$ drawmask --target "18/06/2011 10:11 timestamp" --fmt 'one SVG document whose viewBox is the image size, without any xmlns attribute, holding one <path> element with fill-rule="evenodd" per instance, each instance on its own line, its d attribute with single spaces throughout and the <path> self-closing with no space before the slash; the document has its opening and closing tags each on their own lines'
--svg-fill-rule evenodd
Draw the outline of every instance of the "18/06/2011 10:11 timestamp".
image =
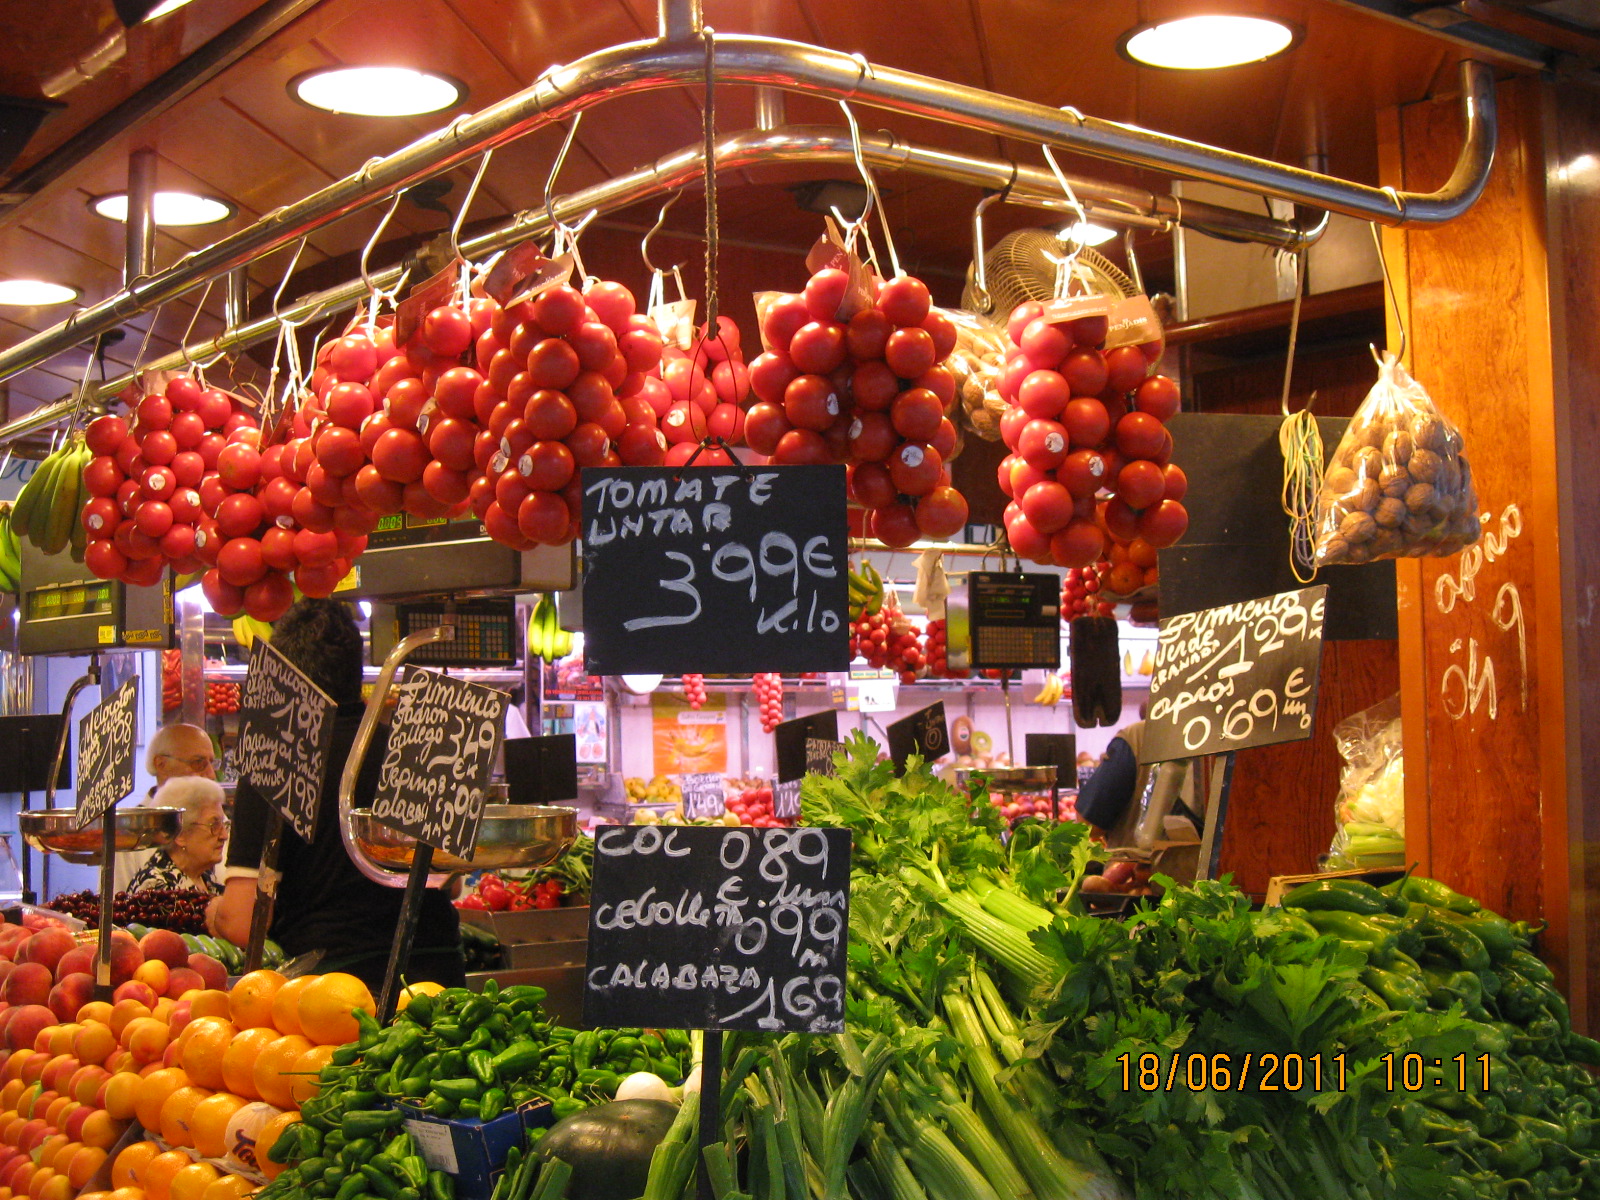
<svg viewBox="0 0 1600 1200">
<path fill-rule="evenodd" d="M 1138 1055 L 1118 1055 L 1123 1091 L 1220 1091 L 1297 1092 L 1303 1089 L 1345 1091 L 1347 1086 L 1346 1055 L 1251 1053 L 1240 1055 L 1224 1054 L 1176 1053 L 1164 1056 L 1151 1052 Z M 1421 1054 L 1385 1054 L 1378 1061 L 1384 1065 L 1387 1090 L 1417 1092 L 1455 1087 L 1456 1091 L 1490 1090 L 1490 1056 L 1459 1054 L 1449 1059 L 1425 1059 Z"/>
</svg>

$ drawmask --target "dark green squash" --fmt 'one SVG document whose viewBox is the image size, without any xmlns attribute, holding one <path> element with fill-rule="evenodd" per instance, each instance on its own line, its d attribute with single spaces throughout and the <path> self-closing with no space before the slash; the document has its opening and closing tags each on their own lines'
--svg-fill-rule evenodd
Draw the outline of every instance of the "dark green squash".
<svg viewBox="0 0 1600 1200">
<path fill-rule="evenodd" d="M 556 1123 L 539 1142 L 538 1151 L 542 1158 L 558 1157 L 574 1169 L 565 1192 L 567 1200 L 615 1200 L 644 1194 L 653 1150 L 671 1128 L 679 1108 L 668 1101 L 635 1099 L 602 1104 L 572 1115 Z"/>
</svg>

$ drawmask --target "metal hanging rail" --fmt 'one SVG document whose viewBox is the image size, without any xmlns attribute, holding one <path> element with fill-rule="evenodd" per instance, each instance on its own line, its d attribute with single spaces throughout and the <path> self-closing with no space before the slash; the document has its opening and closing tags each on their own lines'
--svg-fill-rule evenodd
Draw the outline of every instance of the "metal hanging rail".
<svg viewBox="0 0 1600 1200">
<path fill-rule="evenodd" d="M 749 35 L 711 35 L 716 83 L 767 86 L 877 107 L 1199 180 L 1210 181 L 1386 224 L 1437 223 L 1465 212 L 1486 185 L 1497 135 L 1492 71 L 1480 62 L 1461 63 L 1464 145 L 1449 181 L 1435 193 L 1413 193 L 1367 186 L 1199 143 L 866 62 L 858 57 L 802 43 Z M 547 71 L 527 89 L 453 123 L 259 220 L 148 279 L 139 280 L 54 327 L 0 353 L 0 381 L 49 359 L 207 280 L 292 242 L 302 235 L 537 129 L 561 120 L 614 95 L 700 84 L 707 70 L 707 48 L 694 36 L 696 6 L 662 2 L 663 27 L 670 39 L 613 46 Z"/>
<path fill-rule="evenodd" d="M 1326 215 L 1313 225 L 1281 220 L 1075 176 L 1068 177 L 1091 218 L 1158 228 L 1179 224 L 1218 237 L 1300 250 L 1317 240 L 1326 224 Z M 862 134 L 862 156 L 871 166 L 912 171 L 970 185 L 1004 196 L 1009 203 L 1050 210 L 1067 208 L 1059 183 L 1049 171 L 1003 160 L 979 158 L 904 142 L 887 132 Z M 738 133 L 718 140 L 715 155 L 718 172 L 800 162 L 854 162 L 849 132 L 831 127 L 789 126 Z M 558 219 L 571 221 L 590 211 L 610 212 L 696 182 L 704 173 L 704 147 L 697 141 L 641 168 L 555 200 L 553 207 Z M 195 343 L 145 365 L 150 370 L 175 370 L 269 340 L 278 333 L 278 318 L 270 315 L 252 321 L 230 318 L 229 327 L 211 339 Z M 462 243 L 462 255 L 476 262 L 521 240 L 550 233 L 550 216 L 543 207 L 521 213 L 505 225 Z M 347 308 L 368 297 L 368 283 L 356 279 L 319 292 L 281 310 L 282 318 L 298 325 Z M 0 428 L 0 444 L 45 429 L 71 414 L 74 401 L 66 400 L 37 409 Z M 387 289 L 399 279 L 400 267 L 369 274 L 370 284 Z M 127 375 L 109 380 L 97 388 L 97 396 L 116 395 L 132 378 Z"/>
</svg>

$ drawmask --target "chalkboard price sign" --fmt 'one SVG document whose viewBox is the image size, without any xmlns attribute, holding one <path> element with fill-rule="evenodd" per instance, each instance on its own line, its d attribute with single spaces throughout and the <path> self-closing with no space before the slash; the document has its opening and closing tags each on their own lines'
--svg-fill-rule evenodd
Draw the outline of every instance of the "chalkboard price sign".
<svg viewBox="0 0 1600 1200">
<path fill-rule="evenodd" d="M 408 668 L 396 707 L 372 811 L 374 817 L 446 853 L 465 859 L 472 856 L 481 822 L 487 785 L 502 740 L 506 693 L 421 668 Z"/>
<path fill-rule="evenodd" d="M 847 533 L 844 468 L 832 466 L 788 466 L 772 468 L 586 468 L 583 479 L 585 665 L 590 675 L 842 671 L 848 667 Z"/>
<path fill-rule="evenodd" d="M 845 748 L 845 743 L 834 740 L 815 738 L 808 738 L 806 744 L 806 774 L 836 775 L 834 755 Z"/>
<path fill-rule="evenodd" d="M 596 831 L 583 1018 L 588 1025 L 835 1033 L 843 1029 L 851 835 L 845 829 L 611 826 Z"/>
<path fill-rule="evenodd" d="M 1319 672 L 1326 584 L 1161 620 L 1142 754 L 1149 761 L 1165 761 L 1307 738 L 1311 735 Z"/>
<path fill-rule="evenodd" d="M 132 792 L 134 785 L 134 755 L 137 736 L 138 679 L 135 675 L 126 681 L 79 722 L 79 786 L 76 825 L 80 830 L 99 818 Z"/>
<path fill-rule="evenodd" d="M 773 815 L 779 819 L 791 820 L 799 818 L 801 810 L 801 779 L 776 781 L 773 791 Z"/>
<path fill-rule="evenodd" d="M 681 776 L 680 785 L 682 796 L 683 816 L 687 819 L 721 817 L 725 810 L 725 794 L 722 774 L 717 773 L 692 773 Z"/>
<path fill-rule="evenodd" d="M 943 702 L 939 701 L 887 726 L 889 752 L 898 772 L 903 772 L 907 759 L 914 753 L 930 764 L 950 752 L 950 741 Z"/>
<path fill-rule="evenodd" d="M 261 637 L 252 644 L 248 670 L 242 693 L 238 749 L 240 778 L 278 810 L 298 836 L 308 843 L 314 839 L 333 731 L 334 701 Z"/>
</svg>

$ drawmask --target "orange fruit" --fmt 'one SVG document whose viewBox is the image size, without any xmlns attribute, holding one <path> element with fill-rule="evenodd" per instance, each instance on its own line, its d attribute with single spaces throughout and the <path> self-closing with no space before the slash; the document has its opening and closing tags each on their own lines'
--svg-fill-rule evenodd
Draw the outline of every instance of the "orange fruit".
<svg viewBox="0 0 1600 1200">
<path fill-rule="evenodd" d="M 162 1068 L 139 1080 L 139 1087 L 135 1102 L 135 1116 L 147 1131 L 156 1131 L 159 1126 L 161 1109 L 166 1099 L 175 1091 L 190 1084 L 187 1075 L 179 1068 Z"/>
<path fill-rule="evenodd" d="M 108 1024 L 114 1008 L 109 1002 L 101 1001 L 92 1001 L 83 1005 L 75 1015 L 75 1020 L 80 1024 L 86 1025 L 92 1023 Z"/>
<path fill-rule="evenodd" d="M 163 1103 L 159 1115 L 158 1132 L 163 1142 L 174 1147 L 187 1147 L 193 1145 L 192 1121 L 194 1112 L 199 1103 L 213 1094 L 202 1087 L 186 1086 L 171 1093 Z"/>
<path fill-rule="evenodd" d="M 286 1035 L 275 1040 L 259 1051 L 252 1073 L 252 1080 L 261 1099 L 279 1108 L 289 1108 L 294 1105 L 293 1090 L 299 1057 L 312 1048 L 312 1043 L 305 1037 L 298 1035 Z"/>
<path fill-rule="evenodd" d="M 153 1017 L 137 1017 L 125 1025 L 120 1042 L 130 1052 L 135 1063 L 142 1065 L 160 1060 L 164 1056 L 169 1040 L 168 1024 Z"/>
<path fill-rule="evenodd" d="M 330 1063 L 336 1047 L 324 1045 L 314 1047 L 300 1055 L 296 1061 L 295 1070 L 298 1074 L 292 1079 L 291 1090 L 294 1104 L 298 1107 L 317 1095 L 319 1090 L 319 1074 L 322 1068 Z"/>
<path fill-rule="evenodd" d="M 276 992 L 271 1003 L 272 1024 L 281 1035 L 303 1034 L 298 1015 L 298 1004 L 301 993 L 320 976 L 306 975 L 287 980 Z"/>
<path fill-rule="evenodd" d="M 138 1075 L 130 1072 L 122 1072 L 112 1076 L 107 1082 L 104 1100 L 106 1111 L 115 1120 L 129 1120 L 136 1115 L 137 1098 L 143 1081 Z"/>
<path fill-rule="evenodd" d="M 40 1166 L 54 1170 L 60 1170 L 55 1161 L 57 1154 L 66 1147 L 72 1146 L 75 1154 L 77 1147 L 66 1134 L 52 1134 L 43 1141 L 35 1152 L 35 1160 Z"/>
<path fill-rule="evenodd" d="M 227 1150 L 225 1134 L 229 1120 L 235 1112 L 244 1107 L 247 1101 L 239 1096 L 226 1092 L 218 1092 L 200 1102 L 193 1111 L 190 1122 L 194 1148 L 204 1158 L 222 1158 Z"/>
<path fill-rule="evenodd" d="M 218 1017 L 229 1021 L 231 1009 L 227 992 L 214 989 L 206 989 L 190 994 L 191 1004 L 191 1021 L 201 1017 Z"/>
<path fill-rule="evenodd" d="M 134 1186 L 115 1189 L 109 1194 L 107 1200 L 148 1200 L 143 1188 Z"/>
<path fill-rule="evenodd" d="M 276 1163 L 271 1160 L 269 1153 L 272 1146 L 288 1127 L 299 1122 L 299 1114 L 297 1110 L 292 1110 L 280 1114 L 269 1121 L 258 1136 L 256 1147 L 256 1155 L 259 1168 L 269 1181 L 273 1179 L 285 1169 L 285 1165 Z"/>
<path fill-rule="evenodd" d="M 208 1017 L 193 1021 L 182 1031 L 183 1044 L 180 1053 L 180 1065 L 196 1085 L 212 1089 L 224 1088 L 222 1069 L 223 1057 L 237 1032 L 232 1023 L 221 1018 Z"/>
<path fill-rule="evenodd" d="M 84 1121 L 80 1137 L 84 1144 L 109 1150 L 116 1145 L 128 1126 L 128 1121 L 114 1119 L 104 1110 L 95 1110 L 90 1112 Z"/>
<path fill-rule="evenodd" d="M 100 1022 L 85 1023 L 74 1036 L 74 1053 L 82 1063 L 103 1064 L 118 1048 L 118 1039 L 112 1034 L 108 1025 Z"/>
<path fill-rule="evenodd" d="M 255 1062 L 260 1051 L 280 1036 L 270 1027 L 244 1028 L 235 1036 L 224 1053 L 221 1066 L 223 1083 L 228 1091 L 250 1100 L 260 1099 L 252 1075 Z"/>
<path fill-rule="evenodd" d="M 125 999 L 114 1005 L 108 1024 L 113 1035 L 120 1039 L 124 1029 L 136 1017 L 152 1017 L 152 1011 L 137 1000 Z"/>
<path fill-rule="evenodd" d="M 67 1174 L 74 1187 L 78 1189 L 83 1188 L 100 1168 L 107 1156 L 107 1151 L 101 1148 L 82 1145 L 71 1157 L 67 1165 Z"/>
<path fill-rule="evenodd" d="M 173 1178 L 169 1186 L 169 1200 L 200 1200 L 208 1186 L 222 1177 L 222 1172 L 212 1164 L 203 1162 L 194 1162 L 180 1170 Z"/>
<path fill-rule="evenodd" d="M 170 1200 L 170 1184 L 178 1173 L 194 1161 L 181 1150 L 169 1150 L 157 1155 L 146 1164 L 143 1183 L 147 1200 Z"/>
<path fill-rule="evenodd" d="M 237 1175 L 225 1175 L 208 1186 L 200 1200 L 241 1200 L 258 1190 L 255 1184 L 249 1180 Z"/>
<path fill-rule="evenodd" d="M 242 976 L 229 992 L 231 1021 L 241 1029 L 272 1025 L 272 1006 L 275 995 L 286 981 L 285 977 L 276 971 L 261 969 Z"/>
<path fill-rule="evenodd" d="M 1142 569 L 1154 568 L 1157 564 L 1157 554 L 1156 549 L 1142 537 L 1135 537 L 1128 545 L 1127 554 L 1129 561 Z"/>
<path fill-rule="evenodd" d="M 302 1031 L 306 1037 L 319 1044 L 339 1046 L 357 1040 L 360 1028 L 354 1013 L 357 1009 L 376 1014 L 376 1004 L 366 984 L 353 975 L 341 972 L 332 972 L 319 977 L 305 988 L 298 999 L 297 1013 Z"/>
</svg>

